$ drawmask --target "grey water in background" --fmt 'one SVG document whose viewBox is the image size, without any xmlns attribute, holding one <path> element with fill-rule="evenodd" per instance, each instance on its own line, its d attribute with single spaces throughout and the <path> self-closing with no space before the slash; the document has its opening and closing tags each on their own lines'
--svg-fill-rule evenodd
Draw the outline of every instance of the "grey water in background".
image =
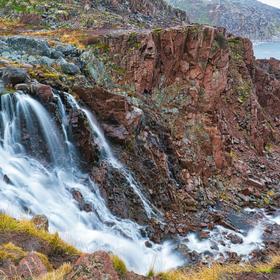
<svg viewBox="0 0 280 280">
<path fill-rule="evenodd" d="M 254 43 L 254 49 L 255 57 L 258 59 L 268 59 L 272 57 L 278 59 L 280 59 L 280 41 L 273 41 L 271 42 L 262 42 Z"/>
</svg>

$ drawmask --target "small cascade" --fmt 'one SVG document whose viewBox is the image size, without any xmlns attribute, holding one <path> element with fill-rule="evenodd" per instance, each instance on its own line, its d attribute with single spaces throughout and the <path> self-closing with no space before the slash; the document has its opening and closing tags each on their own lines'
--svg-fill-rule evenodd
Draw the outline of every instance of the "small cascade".
<svg viewBox="0 0 280 280">
<path fill-rule="evenodd" d="M 57 232 L 66 240 L 86 252 L 92 252 L 98 250 L 112 251 L 124 259 L 129 269 L 141 274 L 146 274 L 152 265 L 157 272 L 182 265 L 184 262 L 175 251 L 176 244 L 168 241 L 161 245 L 151 243 L 151 248 L 146 246 L 147 238 L 142 236 L 143 227 L 132 221 L 114 216 L 110 211 L 100 193 L 98 186 L 92 181 L 90 177 L 79 168 L 77 148 L 72 138 L 67 111 L 59 94 L 54 95 L 60 122 L 57 122 L 41 103 L 28 95 L 20 92 L 9 94 L 1 94 L 0 99 L 0 155 L 1 159 L 0 168 L 0 195 L 0 210 L 19 218 L 28 218 L 36 214 L 44 214 L 49 218 L 51 232 Z M 101 148 L 107 161 L 115 168 L 119 169 L 126 177 L 131 187 L 140 198 L 148 215 L 153 216 L 158 214 L 142 193 L 132 176 L 114 156 L 102 132 L 92 114 L 81 106 L 68 94 L 67 99 L 73 108 L 82 111 L 87 118 L 93 133 L 97 136 Z M 80 210 L 77 202 L 72 195 L 71 190 L 78 191 L 87 203 L 92 205 L 93 211 L 89 212 Z M 47 154 L 46 158 L 41 154 Z"/>
<path fill-rule="evenodd" d="M 141 188 L 132 175 L 114 155 L 100 127 L 99 126 L 97 121 L 94 116 L 90 111 L 85 108 L 81 107 L 75 99 L 71 95 L 67 94 L 67 99 L 73 108 L 77 110 L 81 110 L 85 115 L 92 131 L 97 137 L 98 144 L 105 158 L 110 165 L 114 168 L 118 169 L 120 172 L 126 179 L 129 185 L 140 199 L 143 204 L 146 213 L 149 218 L 154 217 L 160 220 L 161 218 L 161 214 L 145 197 L 141 191 Z"/>
</svg>

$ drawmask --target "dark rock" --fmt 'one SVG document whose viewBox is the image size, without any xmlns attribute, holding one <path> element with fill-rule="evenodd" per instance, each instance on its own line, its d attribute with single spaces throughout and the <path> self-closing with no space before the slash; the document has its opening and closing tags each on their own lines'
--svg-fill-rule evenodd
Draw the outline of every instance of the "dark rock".
<svg viewBox="0 0 280 280">
<path fill-rule="evenodd" d="M 4 84 L 9 85 L 13 85 L 13 86 L 17 84 L 29 82 L 30 78 L 28 75 L 26 70 L 21 68 L 5 68 L 2 72 L 2 79 L 4 83 Z"/>
<path fill-rule="evenodd" d="M 29 37 L 20 36 L 16 36 L 14 37 L 9 37 L 6 41 L 10 48 L 15 49 L 13 50 L 23 51 L 31 55 L 37 55 L 50 57 L 50 49 L 46 41 L 40 39 Z"/>
<path fill-rule="evenodd" d="M 66 74 L 72 75 L 76 75 L 80 73 L 80 68 L 76 65 L 72 63 L 65 63 L 61 64 L 61 70 Z"/>
</svg>

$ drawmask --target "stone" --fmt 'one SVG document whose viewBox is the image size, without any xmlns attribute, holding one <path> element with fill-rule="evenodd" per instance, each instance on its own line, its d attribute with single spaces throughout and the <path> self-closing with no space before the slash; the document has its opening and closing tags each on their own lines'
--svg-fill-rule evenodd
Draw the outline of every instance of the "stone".
<svg viewBox="0 0 280 280">
<path fill-rule="evenodd" d="M 118 275 L 113 266 L 112 260 L 109 255 L 105 252 L 97 252 L 93 254 L 86 254 L 81 256 L 74 265 L 71 272 L 65 276 L 64 280 L 88 280 L 97 279 L 120 280 Z"/>
<path fill-rule="evenodd" d="M 47 216 L 43 215 L 35 215 L 31 220 L 31 221 L 39 230 L 43 230 L 48 231 L 49 229 L 49 222 Z"/>
<path fill-rule="evenodd" d="M 34 95 L 38 96 L 43 102 L 47 102 L 51 100 L 53 97 L 53 91 L 51 86 L 39 83 L 33 83 L 31 86 L 31 93 Z"/>
<path fill-rule="evenodd" d="M 17 84 L 29 82 L 30 78 L 28 75 L 26 70 L 21 68 L 5 68 L 2 72 L 2 79 L 4 83 L 4 84 L 13 86 Z"/>
<path fill-rule="evenodd" d="M 21 277 L 22 278 L 27 279 L 41 276 L 47 273 L 48 272 L 47 268 L 43 262 L 37 254 L 33 252 L 31 252 L 25 257 L 21 260 L 17 268 L 17 275 Z"/>
<path fill-rule="evenodd" d="M 76 65 L 72 63 L 65 63 L 61 64 L 61 70 L 66 74 L 72 75 L 76 75 L 80 73 L 80 68 Z"/>
<path fill-rule="evenodd" d="M 40 64 L 45 65 L 49 67 L 53 64 L 55 60 L 45 56 L 41 56 L 43 57 L 40 57 L 39 62 Z"/>
<path fill-rule="evenodd" d="M 13 37 L 8 37 L 6 41 L 10 48 L 15 49 L 13 50 L 23 51 L 31 55 L 37 55 L 50 57 L 50 49 L 47 42 L 44 40 L 30 37 L 22 36 L 15 36 Z"/>
</svg>

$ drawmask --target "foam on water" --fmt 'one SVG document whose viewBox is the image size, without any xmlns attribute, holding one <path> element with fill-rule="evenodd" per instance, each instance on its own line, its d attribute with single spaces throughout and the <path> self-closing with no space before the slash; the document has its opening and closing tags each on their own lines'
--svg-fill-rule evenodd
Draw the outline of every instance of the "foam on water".
<svg viewBox="0 0 280 280">
<path fill-rule="evenodd" d="M 39 102 L 25 94 L 19 92 L 12 94 L 1 95 L 0 132 L 1 137 L 0 154 L 1 161 L 0 166 L 0 175 L 9 179 L 0 181 L 0 209 L 8 212 L 16 217 L 29 217 L 35 214 L 44 214 L 49 218 L 51 232 L 58 232 L 64 238 L 84 251 L 91 252 L 101 249 L 114 252 L 126 261 L 128 268 L 144 275 L 154 263 L 155 270 L 160 271 L 178 266 L 183 264 L 181 257 L 174 251 L 175 245 L 169 242 L 159 245 L 153 244 L 152 249 L 145 246 L 147 239 L 142 236 L 140 231 L 143 227 L 129 220 L 119 218 L 112 215 L 100 193 L 97 185 L 73 163 L 77 156 L 75 146 L 71 139 L 67 114 L 60 97 L 56 95 L 60 116 L 62 121 L 60 127 L 53 121 L 51 116 Z M 125 170 L 118 160 L 114 157 L 104 136 L 90 112 L 75 103 L 76 108 L 84 112 L 93 131 L 99 139 L 100 144 L 105 151 L 108 161 L 117 168 Z M 78 206 L 71 194 L 72 189 L 79 191 L 88 203 L 92 203 L 95 212 L 87 213 L 79 210 Z M 35 149 L 39 149 L 34 140 L 45 143 L 46 151 L 50 156 L 50 162 L 46 164 L 38 157 Z M 155 212 L 154 208 L 144 196 L 136 184 L 131 186 L 142 201 L 147 212 L 150 216 Z M 32 136 L 30 141 L 33 157 L 29 153 L 24 142 L 23 130 Z M 126 171 L 122 171 L 130 181 L 133 176 Z"/>
<path fill-rule="evenodd" d="M 143 237 L 141 233 L 144 228 L 133 221 L 119 218 L 115 216 L 109 211 L 97 185 L 79 167 L 77 150 L 72 138 L 68 114 L 59 94 L 54 94 L 61 122 L 57 124 L 46 109 L 36 100 L 25 94 L 18 92 L 0 96 L 0 177 L 4 178 L 0 182 L 0 209 L 18 218 L 29 218 L 35 214 L 44 214 L 49 218 L 51 232 L 58 232 L 63 238 L 84 251 L 91 252 L 98 250 L 111 251 L 124 259 L 129 269 L 141 274 L 145 274 L 152 268 L 156 271 L 168 270 L 185 264 L 185 260 L 176 250 L 179 242 L 185 245 L 189 251 L 195 251 L 206 258 L 210 254 L 214 259 L 227 258 L 230 252 L 234 252 L 245 260 L 249 258 L 251 252 L 264 247 L 263 235 L 266 224 L 280 223 L 280 215 L 272 216 L 262 213 L 258 222 L 248 230 L 236 232 L 217 225 L 211 232 L 207 240 L 200 240 L 194 232 L 173 242 L 167 241 L 160 245 L 151 243 L 152 247 L 146 247 L 147 238 Z M 115 157 L 98 124 L 92 113 L 79 105 L 71 95 L 65 95 L 68 102 L 73 109 L 82 112 L 87 119 L 93 135 L 101 149 L 105 160 L 124 175 L 129 185 L 138 196 L 148 216 L 161 219 L 160 213 L 143 194 L 142 189 L 124 165 Z M 71 193 L 73 189 L 79 191 L 87 202 L 94 206 L 94 211 L 89 213 L 80 210 Z M 233 234 L 243 241 L 239 244 L 234 244 L 228 236 Z M 41 149 L 40 142 L 44 147 L 44 153 L 50 155 L 48 160 L 41 158 Z M 248 213 L 255 213 L 252 209 Z"/>
</svg>

